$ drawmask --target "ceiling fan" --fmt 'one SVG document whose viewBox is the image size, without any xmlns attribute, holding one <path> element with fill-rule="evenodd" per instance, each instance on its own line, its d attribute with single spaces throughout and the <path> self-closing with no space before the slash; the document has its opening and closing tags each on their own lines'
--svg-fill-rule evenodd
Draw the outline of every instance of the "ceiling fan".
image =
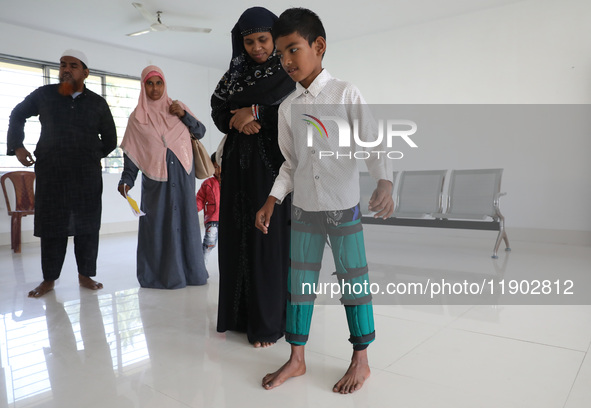
<svg viewBox="0 0 591 408">
<path fill-rule="evenodd" d="M 144 7 L 141 3 L 131 3 L 140 13 L 143 17 L 151 23 L 149 27 L 143 30 L 127 34 L 127 36 L 137 36 L 148 33 L 152 31 L 169 31 L 188 32 L 207 33 L 211 32 L 211 28 L 190 27 L 180 26 L 168 26 L 161 22 L 161 17 L 162 11 L 157 11 L 156 14 L 151 13 L 147 10 Z"/>
</svg>

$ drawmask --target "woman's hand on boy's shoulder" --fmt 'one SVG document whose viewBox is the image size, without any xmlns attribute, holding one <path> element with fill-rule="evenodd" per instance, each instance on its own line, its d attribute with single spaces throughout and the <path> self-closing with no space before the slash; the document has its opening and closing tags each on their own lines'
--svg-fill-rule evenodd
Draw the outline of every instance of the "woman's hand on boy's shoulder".
<svg viewBox="0 0 591 408">
<path fill-rule="evenodd" d="M 392 197 L 392 182 L 388 180 L 382 179 L 378 181 L 377 186 L 372 195 L 369 201 L 369 210 L 375 212 L 374 218 L 381 218 L 386 219 L 392 215 L 394 208 L 394 203 Z"/>
</svg>

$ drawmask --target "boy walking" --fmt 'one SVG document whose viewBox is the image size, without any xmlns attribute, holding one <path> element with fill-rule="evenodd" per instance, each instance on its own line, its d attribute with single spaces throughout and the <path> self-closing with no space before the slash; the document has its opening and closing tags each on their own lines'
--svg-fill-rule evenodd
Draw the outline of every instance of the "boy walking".
<svg viewBox="0 0 591 408">
<path fill-rule="evenodd" d="M 221 168 L 216 161 L 216 153 L 211 154 L 211 160 L 214 166 L 215 171 L 213 176 L 205 180 L 202 184 L 196 196 L 196 199 L 198 211 L 204 210 L 204 220 L 205 232 L 203 240 L 203 254 L 206 265 L 210 253 L 216 246 L 218 237 L 219 217 L 220 191 L 220 184 Z"/>
<path fill-rule="evenodd" d="M 344 120 L 350 123 L 356 107 L 365 103 L 356 87 L 332 77 L 321 65 L 326 46 L 326 36 L 322 23 L 316 14 L 306 9 L 295 8 L 284 11 L 271 30 L 284 69 L 297 84 L 296 89 L 280 106 L 278 114 L 279 145 L 285 159 L 267 201 L 256 215 L 256 227 L 266 234 L 269 226 L 275 203 L 280 203 L 286 195 L 293 191 L 293 208 L 291 246 L 291 266 L 289 271 L 286 339 L 291 345 L 291 357 L 279 370 L 264 377 L 262 382 L 263 388 L 272 389 L 290 378 L 304 374 L 306 370 L 304 350 L 308 337 L 315 295 L 303 290 L 318 280 L 326 236 L 330 241 L 339 282 L 353 284 L 358 283 L 367 289 L 369 284 L 359 207 L 359 178 L 356 160 L 351 154 L 354 148 L 348 147 L 349 156 L 338 143 L 340 138 L 328 137 L 314 139 L 314 145 L 305 123 L 313 119 L 324 128 L 312 110 L 319 105 L 339 105 L 346 116 Z M 343 293 L 341 300 L 345 307 L 353 350 L 351 363 L 345 375 L 335 384 L 333 391 L 345 394 L 359 390 L 370 374 L 367 356 L 367 347 L 375 338 L 371 294 L 367 291 L 361 293 Z M 370 210 L 377 212 L 376 217 L 389 217 L 393 210 L 392 189 L 383 155 L 369 155 L 365 161 L 370 172 L 378 183 L 370 201 Z M 304 114 L 292 121 L 296 106 L 313 115 Z M 376 135 L 361 131 L 360 140 L 371 140 Z M 362 122 L 360 129 L 368 129 Z"/>
</svg>

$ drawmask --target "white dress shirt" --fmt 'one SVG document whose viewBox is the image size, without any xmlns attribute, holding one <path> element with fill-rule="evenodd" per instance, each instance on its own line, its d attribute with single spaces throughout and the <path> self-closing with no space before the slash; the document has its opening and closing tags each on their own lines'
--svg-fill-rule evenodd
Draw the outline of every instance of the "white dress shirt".
<svg viewBox="0 0 591 408">
<path fill-rule="evenodd" d="M 278 115 L 278 143 L 285 160 L 281 167 L 270 194 L 281 202 L 287 194 L 293 191 L 292 203 L 306 211 L 327 211 L 348 209 L 358 204 L 360 199 L 358 161 L 363 160 L 373 178 L 389 180 L 385 156 L 377 154 L 368 154 L 369 148 L 361 148 L 354 142 L 352 129 L 349 147 L 339 145 L 340 133 L 336 122 L 328 117 L 335 115 L 346 120 L 349 124 L 349 128 L 353 129 L 353 119 L 357 117 L 359 124 L 359 139 L 366 141 L 376 140 L 377 126 L 371 116 L 359 113 L 365 103 L 359 91 L 354 85 L 334 78 L 324 69 L 306 89 L 297 82 L 295 90 L 280 105 Z"/>
</svg>

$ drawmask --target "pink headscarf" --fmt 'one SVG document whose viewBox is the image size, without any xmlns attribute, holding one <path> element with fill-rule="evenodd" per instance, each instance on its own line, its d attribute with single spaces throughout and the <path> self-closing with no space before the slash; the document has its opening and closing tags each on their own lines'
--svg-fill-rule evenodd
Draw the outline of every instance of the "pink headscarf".
<svg viewBox="0 0 591 408">
<path fill-rule="evenodd" d="M 160 68 L 152 65 L 147 67 L 142 71 L 141 82 L 141 90 L 137 106 L 130 116 L 128 122 L 124 137 L 121 144 L 121 148 L 137 167 L 149 178 L 156 181 L 168 181 L 166 158 L 166 152 L 169 148 L 176 156 L 189 175 L 193 166 L 193 156 L 189 130 L 185 124 L 175 115 L 169 113 L 169 108 L 172 103 L 172 99 L 168 97 L 165 78 Z M 155 101 L 147 97 L 145 90 L 145 81 L 154 75 L 154 71 L 161 77 L 164 83 L 164 88 L 161 98 Z M 194 116 L 185 105 L 179 102 L 182 107 L 189 113 Z"/>
</svg>

